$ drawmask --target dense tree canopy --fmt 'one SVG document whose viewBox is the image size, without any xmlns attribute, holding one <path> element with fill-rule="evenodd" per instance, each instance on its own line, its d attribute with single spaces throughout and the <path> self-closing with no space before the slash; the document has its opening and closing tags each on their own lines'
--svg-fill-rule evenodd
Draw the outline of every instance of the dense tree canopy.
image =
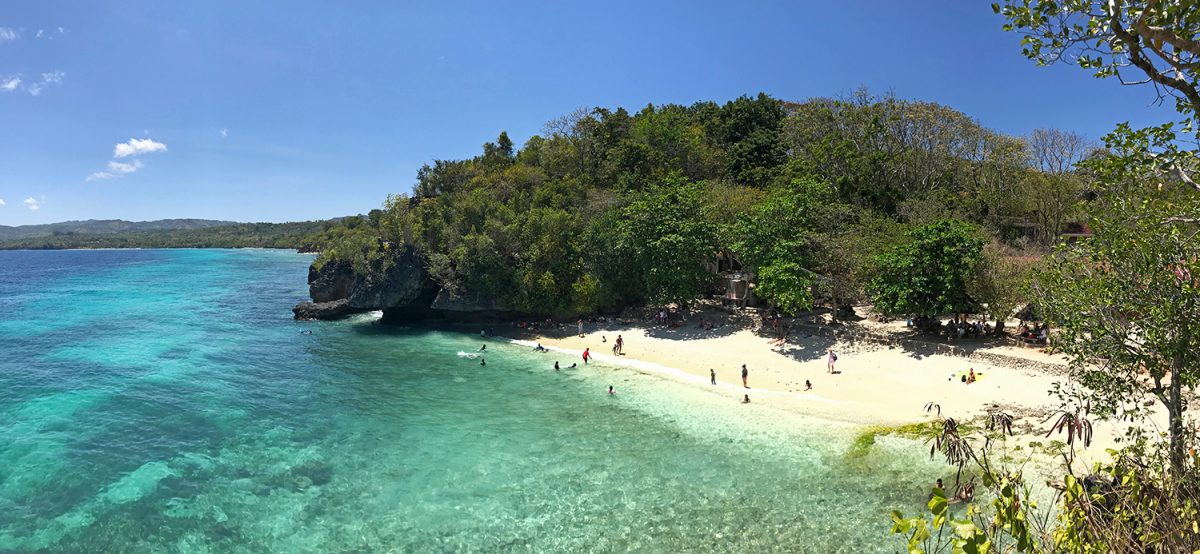
<svg viewBox="0 0 1200 554">
<path fill-rule="evenodd" d="M 719 103 L 651 105 L 632 113 L 622 108 L 581 109 L 554 120 L 518 149 L 504 132 L 472 159 L 434 161 L 420 169 L 412 194 L 393 197 L 359 226 L 325 232 L 322 260 L 344 257 L 364 272 L 387 245 L 406 244 L 420 252 L 435 280 L 452 291 L 488 295 L 514 311 L 535 314 L 572 314 L 649 303 L 685 303 L 721 289 L 717 260 L 724 260 L 753 278 L 758 298 L 791 314 L 822 304 L 843 307 L 866 295 L 866 284 L 884 272 L 878 255 L 905 241 L 905 231 L 934 220 L 968 221 L 1006 247 L 1003 258 L 1049 245 L 1076 217 L 1088 176 L 1073 169 L 1084 142 L 1068 132 L 1043 131 L 1028 139 L 991 132 L 969 117 L 946 106 L 857 92 L 848 98 L 788 103 L 761 94 Z M 920 313 L 966 305 L 959 298 L 919 305 L 896 301 L 892 311 Z M 970 264 L 954 284 L 979 278 Z"/>
<path fill-rule="evenodd" d="M 980 306 L 970 297 L 968 285 L 975 273 L 976 266 L 981 262 L 985 240 L 974 226 L 956 221 L 944 220 L 914 228 L 908 234 L 909 240 L 881 256 L 878 261 L 879 273 L 869 284 L 868 289 L 875 302 L 876 309 L 886 314 L 902 314 L 930 318 L 944 313 L 973 312 Z"/>
</svg>

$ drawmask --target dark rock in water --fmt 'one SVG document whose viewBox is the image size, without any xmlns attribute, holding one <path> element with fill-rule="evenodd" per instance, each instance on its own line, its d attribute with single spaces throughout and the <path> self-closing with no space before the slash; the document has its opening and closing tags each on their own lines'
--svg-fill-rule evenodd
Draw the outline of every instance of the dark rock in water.
<svg viewBox="0 0 1200 554">
<path fill-rule="evenodd" d="M 349 298 L 353 290 L 357 277 L 351 264 L 346 261 L 337 260 L 327 262 L 318 270 L 314 266 L 310 266 L 308 277 L 309 291 L 314 303 L 320 303 L 329 302 L 342 299 Z"/>
<path fill-rule="evenodd" d="M 426 269 L 424 261 L 416 251 L 409 247 L 381 242 L 379 248 L 389 254 L 373 262 L 366 274 L 357 274 L 348 261 L 328 261 L 319 270 L 310 267 L 309 274 L 310 294 L 314 301 L 301 303 L 293 309 L 296 319 L 337 319 L 356 313 L 382 309 L 384 323 L 398 323 L 443 318 L 457 320 L 494 317 L 510 311 L 492 298 L 472 293 L 454 294 L 442 288 Z"/>
<path fill-rule="evenodd" d="M 349 297 L 351 307 L 362 310 L 401 308 L 409 308 L 417 310 L 427 309 L 430 301 L 437 290 L 436 284 L 424 267 L 421 260 L 414 250 L 408 247 L 398 248 L 394 256 L 376 261 L 367 275 L 359 276 Z"/>
<path fill-rule="evenodd" d="M 349 299 L 343 299 L 327 302 L 316 303 L 312 302 L 302 302 L 293 308 L 294 318 L 300 320 L 314 319 L 323 320 L 328 320 L 339 319 L 364 311 L 351 307 Z"/>
</svg>

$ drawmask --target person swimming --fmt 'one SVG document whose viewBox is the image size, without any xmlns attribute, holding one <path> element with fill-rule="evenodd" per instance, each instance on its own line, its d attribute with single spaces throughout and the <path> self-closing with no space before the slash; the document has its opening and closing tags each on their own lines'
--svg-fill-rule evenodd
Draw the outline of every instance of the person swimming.
<svg viewBox="0 0 1200 554">
<path fill-rule="evenodd" d="M 480 361 L 480 365 L 482 366 L 486 366 L 486 362 L 485 359 L 481 358 Z"/>
<path fill-rule="evenodd" d="M 554 364 L 554 369 L 555 371 L 559 371 L 560 370 L 560 366 L 558 361 L 555 361 Z"/>
<path fill-rule="evenodd" d="M 572 365 L 568 367 L 568 369 L 572 369 L 577 367 L 577 363 L 572 363 Z"/>
<path fill-rule="evenodd" d="M 608 390 L 608 394 L 613 395 L 615 395 L 615 391 L 613 386 L 611 385 L 609 385 Z"/>
<path fill-rule="evenodd" d="M 479 350 L 481 352 L 482 352 L 486 350 L 486 344 L 483 344 Z"/>
<path fill-rule="evenodd" d="M 309 335 L 313 334 L 312 330 L 304 330 L 300 333 L 303 334 Z"/>
<path fill-rule="evenodd" d="M 534 350 L 540 352 L 545 352 L 549 350 L 547 349 L 539 343 L 538 342 Z"/>
</svg>

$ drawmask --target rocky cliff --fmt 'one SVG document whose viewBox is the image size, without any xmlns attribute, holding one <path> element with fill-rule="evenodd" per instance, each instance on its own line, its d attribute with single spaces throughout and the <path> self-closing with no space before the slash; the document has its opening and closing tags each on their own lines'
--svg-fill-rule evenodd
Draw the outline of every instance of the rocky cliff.
<svg viewBox="0 0 1200 554">
<path fill-rule="evenodd" d="M 420 256 L 409 247 L 391 248 L 391 255 L 375 262 L 365 275 L 357 273 L 348 261 L 329 261 L 319 268 L 310 266 L 308 280 L 312 302 L 302 302 L 293 309 L 295 319 L 338 319 L 357 313 L 382 309 L 384 322 L 399 322 L 435 318 L 471 319 L 482 316 L 493 316 L 508 311 L 494 300 L 471 295 L 453 295 L 442 289 L 426 270 Z"/>
</svg>

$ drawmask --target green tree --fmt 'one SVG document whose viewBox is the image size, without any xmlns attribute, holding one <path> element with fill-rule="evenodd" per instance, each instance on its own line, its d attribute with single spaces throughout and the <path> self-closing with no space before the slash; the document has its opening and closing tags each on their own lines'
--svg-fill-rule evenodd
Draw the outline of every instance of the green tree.
<svg viewBox="0 0 1200 554">
<path fill-rule="evenodd" d="M 712 276 L 704 263 L 717 252 L 716 229 L 708 220 L 703 208 L 704 186 L 675 178 L 649 188 L 621 209 L 617 218 L 603 223 L 611 226 L 612 232 L 603 234 L 607 243 L 599 246 L 608 249 L 612 255 L 606 257 L 607 262 L 597 269 L 597 273 L 613 275 L 614 271 L 632 276 L 641 297 L 653 302 L 672 302 L 685 303 L 695 298 Z"/>
<path fill-rule="evenodd" d="M 1200 241 L 1195 223 L 1181 220 L 1177 198 L 1157 193 L 1149 199 L 1114 194 L 1111 207 L 1093 220 L 1094 236 L 1062 249 L 1036 277 L 1034 290 L 1037 302 L 1061 330 L 1054 346 L 1072 357 L 1075 371 L 1095 411 L 1106 416 L 1137 414 L 1146 395 L 1155 396 L 1167 411 L 1173 465 L 1181 469 L 1184 459 L 1185 391 L 1192 390 L 1200 379 Z M 1186 210 L 1200 216 L 1194 205 Z"/>
<path fill-rule="evenodd" d="M 817 255 L 816 230 L 821 213 L 832 200 L 832 192 L 828 185 L 811 178 L 793 180 L 773 190 L 764 201 L 752 207 L 748 213 L 740 218 L 735 226 L 736 239 L 732 249 L 739 254 L 745 266 L 756 273 L 756 295 L 788 313 L 794 313 L 811 308 L 814 300 L 813 287 L 818 275 L 814 270 Z"/>
<path fill-rule="evenodd" d="M 944 220 L 914 228 L 908 234 L 909 241 L 878 257 L 879 272 L 868 286 L 868 292 L 874 301 L 877 310 L 888 315 L 912 315 L 924 320 L 946 313 L 973 311 L 978 305 L 969 295 L 967 285 L 982 257 L 982 251 L 986 242 L 977 227 L 961 221 Z"/>
</svg>

